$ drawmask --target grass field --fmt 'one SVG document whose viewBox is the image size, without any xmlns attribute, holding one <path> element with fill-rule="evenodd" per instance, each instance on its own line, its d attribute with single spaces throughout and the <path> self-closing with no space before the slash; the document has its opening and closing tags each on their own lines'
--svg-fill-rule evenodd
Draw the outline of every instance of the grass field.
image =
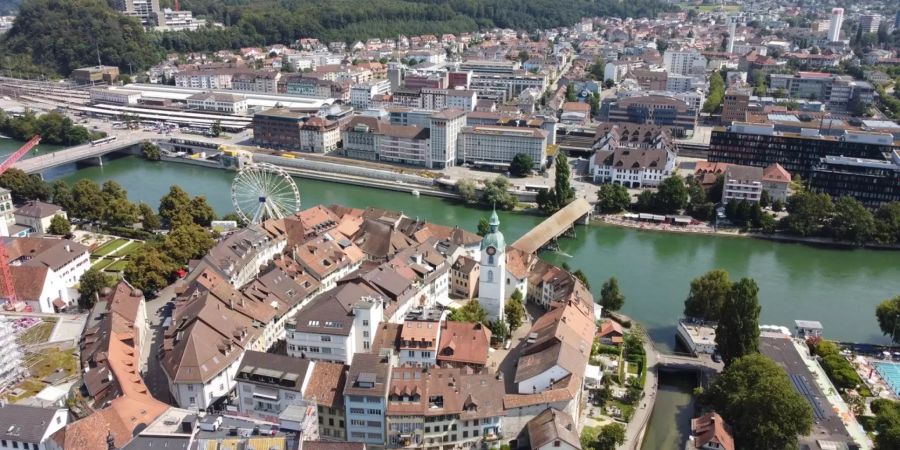
<svg viewBox="0 0 900 450">
<path fill-rule="evenodd" d="M 121 250 L 115 253 L 115 256 L 126 256 L 124 257 L 130 256 L 136 253 L 142 249 L 146 245 L 142 242 L 133 242 Z"/>
<path fill-rule="evenodd" d="M 103 270 L 107 267 L 113 264 L 113 261 L 109 259 L 102 259 L 94 264 L 92 267 L 98 270 Z"/>
<path fill-rule="evenodd" d="M 105 267 L 104 270 L 108 272 L 121 272 L 125 269 L 128 264 L 128 260 L 119 260 Z"/>
<path fill-rule="evenodd" d="M 115 239 L 102 245 L 91 254 L 98 256 L 104 256 L 108 255 L 112 253 L 119 247 L 129 241 L 126 239 Z"/>
<path fill-rule="evenodd" d="M 52 318 L 43 318 L 42 322 L 30 328 L 15 338 L 18 344 L 23 346 L 36 344 L 46 342 L 52 333 L 56 323 L 56 319 Z"/>
</svg>

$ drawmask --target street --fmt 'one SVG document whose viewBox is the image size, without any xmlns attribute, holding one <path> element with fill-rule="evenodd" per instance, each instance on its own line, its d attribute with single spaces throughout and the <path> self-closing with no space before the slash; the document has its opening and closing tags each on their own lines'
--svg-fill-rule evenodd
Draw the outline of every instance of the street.
<svg viewBox="0 0 900 450">
<path fill-rule="evenodd" d="M 162 326 L 164 319 L 163 314 L 165 305 L 175 297 L 176 282 L 158 292 L 157 297 L 146 302 L 146 307 L 150 330 L 150 350 L 146 352 L 147 360 L 141 362 L 144 373 L 144 381 L 153 396 L 162 401 L 172 404 L 172 398 L 168 388 L 167 380 L 158 358 L 159 350 L 165 330 Z"/>
</svg>

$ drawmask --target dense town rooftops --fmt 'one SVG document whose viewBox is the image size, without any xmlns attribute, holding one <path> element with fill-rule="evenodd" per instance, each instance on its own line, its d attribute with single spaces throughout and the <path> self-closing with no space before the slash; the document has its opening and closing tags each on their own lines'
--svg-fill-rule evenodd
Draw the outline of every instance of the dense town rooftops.
<svg viewBox="0 0 900 450">
<path fill-rule="evenodd" d="M 383 397 L 388 393 L 391 369 L 391 364 L 390 357 L 386 355 L 362 353 L 357 353 L 353 359 L 353 363 L 350 367 L 344 390 L 344 394 L 348 396 L 368 396 Z"/>
<path fill-rule="evenodd" d="M 323 361 L 318 361 L 314 365 L 312 374 L 304 394 L 306 399 L 322 406 L 339 409 L 343 408 L 344 400 L 343 394 L 345 386 L 348 370 L 348 366 L 336 363 Z"/>
</svg>

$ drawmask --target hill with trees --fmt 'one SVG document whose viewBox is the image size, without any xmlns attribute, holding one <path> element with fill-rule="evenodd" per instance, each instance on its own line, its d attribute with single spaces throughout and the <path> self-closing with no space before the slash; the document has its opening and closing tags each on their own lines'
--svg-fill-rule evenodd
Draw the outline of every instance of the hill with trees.
<svg viewBox="0 0 900 450">
<path fill-rule="evenodd" d="M 658 0 L 633 0 L 625 3 L 614 0 L 572 0 L 563 7 L 551 0 L 516 1 L 511 0 L 374 0 L 363 2 L 352 0 L 189 0 L 181 2 L 182 7 L 210 20 L 223 23 L 224 28 L 195 31 L 164 32 L 144 31 L 136 19 L 121 16 L 104 0 L 24 0 L 14 26 L 2 41 L 3 68 L 38 75 L 68 75 L 74 68 L 96 64 L 98 48 L 103 63 L 127 69 L 130 62 L 134 70 L 143 69 L 158 61 L 166 51 L 211 51 L 245 46 L 290 43 L 301 37 L 311 37 L 326 41 L 353 41 L 376 37 L 386 38 L 406 35 L 458 33 L 496 27 L 529 30 L 572 25 L 583 17 L 602 16 L 627 17 L 652 16 L 675 7 Z"/>
</svg>

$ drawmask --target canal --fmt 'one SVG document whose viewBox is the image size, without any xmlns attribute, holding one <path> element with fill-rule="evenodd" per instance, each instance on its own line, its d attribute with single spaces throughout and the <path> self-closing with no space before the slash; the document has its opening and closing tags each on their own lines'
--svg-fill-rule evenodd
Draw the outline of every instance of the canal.
<svg viewBox="0 0 900 450">
<path fill-rule="evenodd" d="M 652 414 L 646 430 L 641 449 L 646 450 L 683 450 L 689 434 L 689 425 L 694 413 L 694 400 L 691 393 L 696 386 L 696 376 L 691 373 L 678 373 L 660 372 L 660 383 Z"/>
</svg>

